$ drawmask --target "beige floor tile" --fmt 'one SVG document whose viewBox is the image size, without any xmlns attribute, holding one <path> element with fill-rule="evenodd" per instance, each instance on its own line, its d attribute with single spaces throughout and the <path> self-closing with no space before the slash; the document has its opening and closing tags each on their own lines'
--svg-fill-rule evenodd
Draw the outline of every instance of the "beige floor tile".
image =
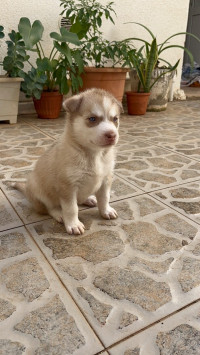
<svg viewBox="0 0 200 355">
<path fill-rule="evenodd" d="M 200 255 L 194 255 L 192 251 L 200 242 L 200 236 L 198 232 L 198 225 L 172 210 L 161 203 L 146 195 L 142 195 L 112 204 L 114 205 L 120 217 L 116 220 L 107 221 L 100 218 L 97 209 L 92 209 L 80 212 L 80 220 L 86 225 L 86 233 L 81 236 L 68 236 L 63 226 L 51 220 L 36 223 L 28 226 L 30 232 L 39 246 L 58 273 L 63 282 L 106 346 L 108 346 L 141 329 L 169 313 L 182 307 L 187 303 L 199 297 L 200 285 Z"/>
<path fill-rule="evenodd" d="M 127 151 L 118 153 L 115 169 L 115 175 L 122 177 L 127 181 L 147 192 L 158 189 L 180 184 L 198 179 L 200 175 L 200 162 L 174 153 L 174 152 L 153 145 L 144 149 L 134 149 Z"/>
<path fill-rule="evenodd" d="M 142 354 L 155 355 L 159 355 L 178 354 L 185 355 L 189 354 L 194 355 L 198 355 L 200 347 L 200 302 L 199 302 L 173 315 L 144 331 L 109 349 L 109 353 L 112 355 L 138 355 Z"/>
<path fill-rule="evenodd" d="M 0 144 L 9 144 L 14 142 L 25 141 L 29 141 L 34 139 L 38 139 L 47 138 L 47 136 L 39 130 L 27 124 L 23 123 L 19 124 L 13 125 L 6 125 L 0 124 Z"/>
<path fill-rule="evenodd" d="M 54 140 L 49 138 L 43 138 L 45 139 L 29 140 L 25 141 L 9 142 L 0 145 L 0 158 L 1 156 L 0 165 L 0 173 L 3 172 L 15 170 L 19 170 L 27 168 L 33 168 L 35 163 L 38 159 L 45 151 L 48 147 L 54 143 Z"/>
<path fill-rule="evenodd" d="M 34 353 L 41 354 L 88 354 L 92 355 L 103 349 L 103 347 L 69 295 L 59 280 L 33 242 L 24 227 L 1 233 L 0 234 L 1 245 L 3 249 L 0 253 L 0 268 L 1 272 L 0 279 L 0 343 L 2 354 L 19 354 L 24 352 L 32 354 Z"/>
<path fill-rule="evenodd" d="M 162 190 L 156 192 L 150 194 L 167 204 L 171 207 L 198 223 L 200 223 L 200 180 L 194 181 L 196 182 L 181 185 Z"/>
<path fill-rule="evenodd" d="M 18 216 L 9 202 L 6 198 L 2 191 L 0 189 L 0 231 L 16 227 L 21 226 L 23 223 Z"/>
<path fill-rule="evenodd" d="M 80 206 L 80 218 L 87 228 L 83 236 L 68 236 L 63 225 L 56 222 L 48 216 L 37 215 L 24 197 L 10 186 L 11 181 L 24 181 L 33 167 L 34 163 L 48 145 L 55 141 L 63 131 L 65 122 L 64 114 L 57 120 L 43 120 L 27 115 L 21 116 L 15 126 L 0 124 L 0 198 L 1 202 L 0 265 L 0 347 L 5 354 L 66 354 L 66 348 L 69 354 L 92 355 L 100 354 L 121 355 L 198 354 L 200 345 L 199 306 L 200 282 L 200 194 L 200 163 L 199 155 L 200 102 L 174 102 L 169 104 L 167 111 L 158 113 L 147 112 L 143 117 L 123 115 L 121 121 L 116 167 L 112 189 L 111 200 L 119 215 L 117 220 L 102 220 L 96 208 L 90 209 Z"/>
</svg>

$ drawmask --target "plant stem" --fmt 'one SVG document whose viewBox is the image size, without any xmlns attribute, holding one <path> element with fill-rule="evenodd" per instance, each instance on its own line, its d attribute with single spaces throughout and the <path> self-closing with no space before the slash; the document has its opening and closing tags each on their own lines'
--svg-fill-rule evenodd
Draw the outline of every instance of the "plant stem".
<svg viewBox="0 0 200 355">
<path fill-rule="evenodd" d="M 39 44 L 41 51 L 43 55 L 44 58 L 45 56 L 44 51 L 42 46 L 40 41 Z"/>
</svg>

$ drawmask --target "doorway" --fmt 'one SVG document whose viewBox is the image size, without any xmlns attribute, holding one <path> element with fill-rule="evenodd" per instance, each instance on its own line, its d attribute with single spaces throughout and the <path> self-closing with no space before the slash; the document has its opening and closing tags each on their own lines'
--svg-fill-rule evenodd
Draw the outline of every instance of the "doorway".
<svg viewBox="0 0 200 355">
<path fill-rule="evenodd" d="M 189 11 L 187 28 L 187 32 L 189 32 L 195 35 L 200 38 L 200 0 L 190 0 Z M 194 61 L 200 65 L 200 42 L 199 42 L 190 36 L 186 36 L 186 38 L 185 47 L 190 50 L 193 55 L 194 59 Z M 184 64 L 189 63 L 189 59 L 187 54 L 185 51 L 184 58 Z"/>
</svg>

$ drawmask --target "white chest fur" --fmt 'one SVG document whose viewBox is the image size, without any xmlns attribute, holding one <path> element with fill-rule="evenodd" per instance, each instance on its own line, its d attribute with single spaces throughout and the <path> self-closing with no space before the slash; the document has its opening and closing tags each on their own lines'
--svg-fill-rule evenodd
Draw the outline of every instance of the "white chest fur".
<svg viewBox="0 0 200 355">
<path fill-rule="evenodd" d="M 94 156 L 86 161 L 85 159 L 85 164 L 84 169 L 82 169 L 81 175 L 79 181 L 77 181 L 78 189 L 78 199 L 79 203 L 83 203 L 89 195 L 95 194 L 99 189 L 106 178 L 111 175 L 114 167 L 114 152 L 111 148 L 109 151 L 103 154 L 102 153 Z"/>
</svg>

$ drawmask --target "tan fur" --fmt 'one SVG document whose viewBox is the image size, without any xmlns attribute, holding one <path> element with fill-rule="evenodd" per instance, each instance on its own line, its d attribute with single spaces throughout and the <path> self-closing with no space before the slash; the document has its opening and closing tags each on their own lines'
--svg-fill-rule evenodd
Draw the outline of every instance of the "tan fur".
<svg viewBox="0 0 200 355">
<path fill-rule="evenodd" d="M 80 234 L 84 232 L 84 225 L 78 220 L 78 204 L 85 203 L 90 206 L 94 206 L 97 198 L 97 203 L 100 213 L 103 217 L 108 219 L 117 217 L 117 213 L 109 204 L 110 192 L 115 154 L 114 147 L 118 139 L 118 124 L 115 117 L 119 117 L 121 110 L 121 104 L 110 94 L 102 90 L 96 89 L 91 89 L 65 101 L 63 105 L 67 112 L 67 117 L 65 131 L 58 141 L 48 150 L 40 158 L 37 162 L 35 168 L 28 178 L 26 185 L 22 187 L 18 182 L 15 187 L 20 189 L 32 203 L 34 207 L 38 212 L 43 213 L 46 211 L 59 222 L 63 221 L 69 234 Z M 99 124 L 92 124 L 89 119 L 95 115 Z"/>
</svg>

